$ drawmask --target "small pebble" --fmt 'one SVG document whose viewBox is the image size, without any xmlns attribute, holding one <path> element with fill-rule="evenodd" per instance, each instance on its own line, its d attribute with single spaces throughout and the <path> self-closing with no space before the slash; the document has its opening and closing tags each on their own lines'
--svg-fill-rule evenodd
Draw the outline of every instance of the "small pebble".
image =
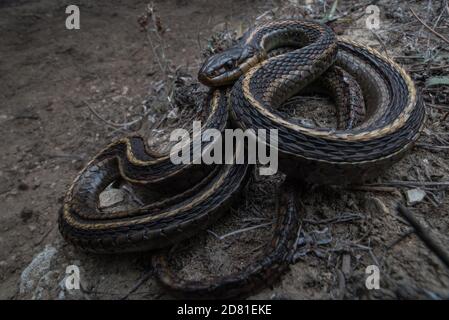
<svg viewBox="0 0 449 320">
<path fill-rule="evenodd" d="M 415 189 L 407 190 L 406 195 L 408 204 L 411 205 L 421 202 L 425 197 L 426 196 L 426 192 L 423 190 L 419 188 L 417 188 Z"/>
<path fill-rule="evenodd" d="M 105 208 L 110 207 L 116 205 L 120 203 L 124 200 L 124 191 L 120 189 L 111 189 L 103 191 L 100 195 L 99 198 L 99 207 L 101 208 Z"/>
<path fill-rule="evenodd" d="M 366 199 L 365 204 L 365 209 L 371 213 L 373 214 L 377 214 L 382 213 L 382 214 L 386 214 L 390 213 L 388 208 L 383 201 L 376 197 L 371 197 Z"/>
</svg>

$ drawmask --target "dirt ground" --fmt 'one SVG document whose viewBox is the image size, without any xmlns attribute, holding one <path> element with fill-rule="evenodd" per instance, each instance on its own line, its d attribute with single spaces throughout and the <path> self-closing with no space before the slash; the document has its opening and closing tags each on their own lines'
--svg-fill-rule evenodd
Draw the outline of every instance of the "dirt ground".
<svg viewBox="0 0 449 320">
<path fill-rule="evenodd" d="M 65 191 L 83 165 L 101 148 L 113 139 L 137 128 L 134 124 L 121 125 L 133 121 L 144 129 L 150 126 L 147 133 L 156 145 L 163 141 L 168 128 L 188 123 L 183 114 L 195 114 L 194 110 L 185 110 L 154 98 L 171 79 L 167 74 L 193 81 L 204 53 L 215 42 L 213 35 L 237 37 L 248 26 L 264 20 L 290 16 L 319 20 L 332 10 L 332 1 L 245 1 L 167 0 L 154 3 L 164 33 L 158 48 L 138 21 L 148 7 L 145 1 L 96 1 L 6 0 L 0 2 L 0 151 L 0 299 L 170 299 L 158 285 L 151 274 L 150 253 L 101 256 L 80 252 L 63 240 L 57 229 L 57 216 Z M 314 187 L 300 194 L 303 206 L 302 243 L 290 271 L 273 288 L 267 288 L 251 297 L 257 299 L 436 299 L 449 297 L 449 271 L 423 243 L 410 226 L 394 209 L 398 201 L 407 204 L 407 192 L 425 192 L 424 199 L 408 206 L 441 247 L 449 250 L 449 198 L 445 196 L 449 185 L 448 140 L 449 84 L 443 77 L 448 75 L 449 55 L 448 45 L 439 35 L 449 39 L 449 9 L 447 1 L 339 1 L 330 23 L 337 33 L 384 51 L 409 71 L 423 95 L 428 115 L 426 128 L 414 150 L 405 158 L 368 185 L 350 189 Z M 239 269 L 260 252 L 270 238 L 275 205 L 275 194 L 281 179 L 279 175 L 271 178 L 255 178 L 249 185 L 242 203 L 210 229 L 183 245 L 175 267 L 188 277 L 199 278 L 209 274 L 222 274 Z M 65 7 L 70 4 L 78 4 L 81 14 L 81 30 L 65 29 Z M 381 27 L 374 32 L 367 30 L 365 8 L 373 2 L 380 8 Z M 82 290 L 65 290 L 64 281 L 68 265 L 79 266 Z M 365 285 L 367 265 L 377 265 L 380 270 L 380 290 L 368 290 Z M 164 49 L 163 66 L 170 70 L 164 74 L 156 57 Z M 412 14 L 411 9 L 436 32 L 431 32 Z"/>
</svg>

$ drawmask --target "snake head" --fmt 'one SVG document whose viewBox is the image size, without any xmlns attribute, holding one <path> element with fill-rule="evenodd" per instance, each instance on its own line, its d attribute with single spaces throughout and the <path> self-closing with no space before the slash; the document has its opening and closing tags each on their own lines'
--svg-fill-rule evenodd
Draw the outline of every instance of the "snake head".
<svg viewBox="0 0 449 320">
<path fill-rule="evenodd" d="M 212 87 L 223 86 L 232 84 L 234 82 L 252 66 L 256 64 L 259 60 L 259 56 L 255 48 L 248 46 L 243 47 L 233 47 L 227 50 L 209 57 L 202 66 L 198 74 L 199 81 L 205 85 Z"/>
</svg>

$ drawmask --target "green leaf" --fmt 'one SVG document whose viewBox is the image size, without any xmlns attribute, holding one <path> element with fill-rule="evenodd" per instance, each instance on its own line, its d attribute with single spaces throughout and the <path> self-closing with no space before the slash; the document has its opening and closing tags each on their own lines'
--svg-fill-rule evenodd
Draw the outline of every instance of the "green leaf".
<svg viewBox="0 0 449 320">
<path fill-rule="evenodd" d="M 322 18 L 320 22 L 322 23 L 326 23 L 326 22 L 331 20 L 332 19 L 334 15 L 338 4 L 338 0 L 335 0 L 332 5 L 332 6 L 327 14 Z"/>
<path fill-rule="evenodd" d="M 429 78 L 426 82 L 426 87 L 430 87 L 438 85 L 449 85 L 449 77 L 447 76 L 442 76 L 438 77 L 433 77 Z"/>
</svg>

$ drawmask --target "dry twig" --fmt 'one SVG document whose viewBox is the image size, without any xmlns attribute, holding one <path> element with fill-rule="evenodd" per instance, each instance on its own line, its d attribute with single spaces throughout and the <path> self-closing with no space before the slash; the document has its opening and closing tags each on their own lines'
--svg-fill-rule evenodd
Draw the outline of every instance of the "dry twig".
<svg viewBox="0 0 449 320">
<path fill-rule="evenodd" d="M 244 232 L 268 226 L 272 224 L 272 222 L 268 222 L 270 223 L 265 223 L 249 227 L 233 231 L 229 233 L 225 234 L 221 236 L 218 235 L 214 232 L 210 230 L 207 230 L 207 232 L 211 234 L 215 237 L 220 240 L 222 240 L 230 236 L 238 234 Z"/>
<path fill-rule="evenodd" d="M 109 126 L 117 129 L 127 129 L 132 125 L 141 121 L 150 113 L 150 111 L 146 111 L 142 116 L 135 120 L 130 121 L 125 123 L 116 123 L 108 120 L 102 117 L 88 102 L 84 100 L 83 102 L 84 102 L 93 115 L 103 122 L 107 124 Z"/>
<path fill-rule="evenodd" d="M 417 20 L 425 27 L 436 36 L 448 44 L 449 44 L 449 39 L 448 39 L 436 31 L 428 25 L 414 12 L 412 8 L 410 8 L 410 10 Z"/>
<path fill-rule="evenodd" d="M 414 228 L 417 235 L 432 252 L 434 252 L 437 257 L 442 261 L 445 266 L 449 268 L 449 255 L 444 248 L 441 247 L 437 242 L 430 234 L 426 228 L 419 222 L 409 210 L 399 203 L 398 202 L 397 209 L 402 216 L 407 220 L 410 225 Z"/>
</svg>

